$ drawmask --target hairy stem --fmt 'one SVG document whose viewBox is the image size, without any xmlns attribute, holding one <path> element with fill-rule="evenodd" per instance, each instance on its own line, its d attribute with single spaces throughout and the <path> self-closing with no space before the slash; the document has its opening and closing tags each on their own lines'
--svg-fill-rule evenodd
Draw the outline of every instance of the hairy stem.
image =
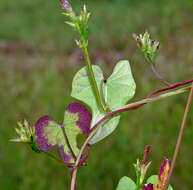
<svg viewBox="0 0 193 190">
<path fill-rule="evenodd" d="M 172 161 L 171 165 L 171 169 L 170 169 L 168 178 L 164 188 L 164 190 L 166 190 L 168 186 L 169 182 L 170 179 L 174 168 L 175 164 L 177 158 L 181 143 L 185 127 L 188 115 L 190 109 L 191 103 L 193 96 L 193 85 L 192 83 L 191 91 L 190 91 L 186 106 L 185 110 L 184 115 L 181 126 L 179 133 L 178 139 L 176 145 L 175 150 Z"/>
<path fill-rule="evenodd" d="M 71 188 L 71 190 L 74 190 L 76 185 L 77 165 L 78 166 L 82 155 L 85 148 L 89 142 L 89 141 L 93 136 L 97 130 L 106 120 L 115 115 L 119 113 L 131 110 L 139 109 L 137 108 L 141 107 L 147 103 L 151 102 L 168 97 L 169 96 L 182 93 L 186 91 L 186 90 L 191 87 L 186 87 L 181 89 L 180 89 L 173 92 L 166 93 L 162 95 L 156 96 L 158 97 L 151 97 L 156 93 L 151 93 L 146 99 L 133 103 L 127 105 L 123 108 L 122 109 L 116 110 L 110 113 L 105 116 L 95 124 L 92 128 L 92 129 L 87 138 L 83 144 L 77 157 L 74 169 L 72 173 Z M 161 91 L 157 91 L 158 94 Z M 181 85 L 183 85 L 182 83 Z"/>
<path fill-rule="evenodd" d="M 91 63 L 90 58 L 88 52 L 87 45 L 85 41 L 83 41 L 83 48 L 82 48 L 87 64 L 89 73 L 93 87 L 93 88 L 96 98 L 97 103 L 99 108 L 101 112 L 106 113 L 106 112 L 103 106 L 100 95 L 99 90 L 97 86 L 97 85 L 94 74 Z"/>
</svg>

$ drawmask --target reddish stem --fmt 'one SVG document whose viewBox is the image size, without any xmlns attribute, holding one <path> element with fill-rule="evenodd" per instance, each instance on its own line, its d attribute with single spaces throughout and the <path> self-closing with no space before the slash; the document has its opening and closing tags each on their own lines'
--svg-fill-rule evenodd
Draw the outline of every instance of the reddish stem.
<svg viewBox="0 0 193 190">
<path fill-rule="evenodd" d="M 145 103 L 135 106 L 133 106 L 128 108 L 124 108 L 117 110 L 114 111 L 110 113 L 105 116 L 94 125 L 90 131 L 90 132 L 87 138 L 83 144 L 81 148 L 81 150 L 77 158 L 74 169 L 72 173 L 71 190 L 75 190 L 74 189 L 76 183 L 76 179 L 77 167 L 79 164 L 80 160 L 80 153 L 81 155 L 83 151 L 86 146 L 89 142 L 90 138 L 94 135 L 95 131 L 97 128 L 99 126 L 109 118 L 119 113 L 131 110 L 134 110 L 139 108 L 146 104 L 147 103 Z M 176 88 L 180 86 L 182 86 L 193 82 L 193 78 L 192 80 L 184 81 L 185 82 L 180 82 L 170 86 L 171 87 L 164 88 L 157 90 L 156 90 L 147 96 L 147 98 L 150 98 L 156 94 L 169 90 Z"/>
<path fill-rule="evenodd" d="M 146 104 L 142 104 L 128 108 L 124 108 L 117 110 L 114 111 L 108 114 L 95 124 L 91 130 L 92 131 L 99 125 L 103 122 L 108 118 L 121 112 L 129 111 L 130 110 L 134 110 L 139 108 L 143 106 L 144 105 Z M 164 88 L 157 90 L 153 91 L 152 93 L 147 96 L 147 98 L 151 98 L 153 95 L 169 90 L 176 88 L 180 86 L 182 86 L 193 82 L 193 79 L 190 80 L 177 83 L 174 84 L 169 87 Z"/>
<path fill-rule="evenodd" d="M 159 80 L 167 86 L 169 87 L 172 85 L 170 83 L 163 79 L 157 70 L 155 66 L 155 63 L 151 63 L 151 66 L 154 73 Z"/>
<path fill-rule="evenodd" d="M 65 138 L 65 140 L 70 151 L 75 161 L 76 161 L 76 155 L 74 153 L 70 144 L 67 136 L 64 128 L 64 125 L 62 125 L 62 128 L 61 126 L 63 133 L 63 134 Z"/>
<path fill-rule="evenodd" d="M 178 139 L 176 144 L 175 151 L 173 156 L 173 160 L 172 161 L 171 166 L 168 177 L 167 181 L 164 187 L 164 190 L 166 190 L 168 186 L 169 182 L 170 179 L 174 168 L 175 164 L 177 158 L 181 143 L 185 127 L 188 115 L 190 109 L 191 103 L 193 96 L 193 85 L 192 83 L 191 91 L 190 91 L 186 106 L 186 109 L 185 110 L 183 119 L 179 133 Z"/>
<path fill-rule="evenodd" d="M 164 88 L 156 90 L 150 94 L 147 98 L 149 98 L 156 94 L 169 90 L 176 88 L 180 86 L 188 84 L 193 82 L 193 79 L 190 80 L 181 82 L 179 82 L 174 84 L 169 87 Z"/>
<path fill-rule="evenodd" d="M 147 157 L 151 147 L 151 145 L 147 145 L 144 150 L 143 159 L 141 165 L 145 165 L 147 162 Z"/>
</svg>

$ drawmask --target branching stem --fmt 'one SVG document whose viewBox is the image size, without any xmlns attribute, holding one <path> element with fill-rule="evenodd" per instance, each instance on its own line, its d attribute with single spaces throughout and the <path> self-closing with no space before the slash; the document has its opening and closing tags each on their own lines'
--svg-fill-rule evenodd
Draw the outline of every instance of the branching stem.
<svg viewBox="0 0 193 190">
<path fill-rule="evenodd" d="M 164 88 L 153 91 L 148 97 L 151 97 L 156 94 L 169 90 L 171 90 L 178 87 L 189 84 L 193 82 L 193 79 L 191 79 L 191 80 L 179 82 L 174 84 L 169 87 Z"/>
<path fill-rule="evenodd" d="M 184 115 L 181 126 L 179 133 L 178 139 L 176 145 L 172 161 L 171 166 L 171 167 L 167 181 L 165 185 L 164 190 L 166 190 L 168 186 L 169 182 L 170 179 L 174 168 L 175 164 L 177 158 L 181 143 L 185 127 L 188 115 L 190 109 L 191 103 L 193 96 L 193 82 L 192 84 L 191 91 L 190 91 L 186 106 L 185 110 Z"/>
<path fill-rule="evenodd" d="M 77 157 L 75 165 L 75 168 L 72 173 L 71 188 L 71 190 L 74 190 L 76 185 L 76 181 L 77 167 L 78 166 L 82 155 L 85 148 L 89 142 L 89 141 L 95 133 L 100 126 L 108 119 L 113 116 L 119 113 L 131 110 L 133 110 L 137 109 L 141 107 L 147 103 L 151 102 L 168 97 L 173 95 L 178 94 L 185 92 L 188 88 L 192 88 L 191 87 L 187 87 L 171 92 L 167 93 L 154 97 L 152 96 L 154 95 L 161 92 L 168 90 L 193 82 L 193 78 L 192 80 L 179 83 L 175 84 L 170 87 L 154 91 L 145 99 L 134 103 L 129 104 L 125 106 L 122 109 L 116 110 L 110 113 L 105 116 L 94 125 L 92 129 L 87 138 L 83 144 Z"/>
</svg>

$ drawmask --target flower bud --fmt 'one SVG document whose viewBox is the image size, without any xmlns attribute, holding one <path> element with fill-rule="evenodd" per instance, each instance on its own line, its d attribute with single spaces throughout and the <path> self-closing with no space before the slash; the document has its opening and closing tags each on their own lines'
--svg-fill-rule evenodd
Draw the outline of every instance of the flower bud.
<svg viewBox="0 0 193 190">
<path fill-rule="evenodd" d="M 22 121 L 24 122 L 19 122 L 17 123 L 18 127 L 14 129 L 16 130 L 16 132 L 19 136 L 19 138 L 9 140 L 13 142 L 28 143 L 35 152 L 39 152 L 40 150 L 37 144 L 36 143 L 35 131 L 35 127 L 34 126 L 30 126 L 29 122 L 26 120 Z"/>
<path fill-rule="evenodd" d="M 169 160 L 165 158 L 160 169 L 158 177 L 158 183 L 157 187 L 159 190 L 163 190 L 167 180 L 171 166 L 171 164 Z"/>
<path fill-rule="evenodd" d="M 63 8 L 68 9 L 72 8 L 71 7 L 68 1 L 66 0 L 60 0 L 60 2 Z"/>
<path fill-rule="evenodd" d="M 140 175 L 141 171 L 141 165 L 139 159 L 137 159 L 137 163 L 135 164 L 133 164 L 135 168 L 137 174 L 138 172 Z"/>
<path fill-rule="evenodd" d="M 151 162 L 149 162 L 149 163 L 141 165 L 141 171 L 140 180 L 140 184 L 142 184 L 146 175 L 148 169 L 151 164 Z"/>
<path fill-rule="evenodd" d="M 154 185 L 152 184 L 146 184 L 143 186 L 143 190 L 154 190 Z"/>
<path fill-rule="evenodd" d="M 19 122 L 17 123 L 18 127 L 19 128 L 15 128 L 16 131 L 19 136 L 19 138 L 15 139 L 11 139 L 11 141 L 15 142 L 19 142 L 28 143 L 32 141 L 33 141 L 33 139 L 35 135 L 35 128 L 34 126 L 30 126 L 28 122 L 29 121 L 24 120 L 24 122 Z"/>
<path fill-rule="evenodd" d="M 142 34 L 139 35 L 133 34 L 134 39 L 136 40 L 138 45 L 142 51 L 146 59 L 152 61 L 150 62 L 154 62 L 155 58 L 155 55 L 159 47 L 159 42 L 154 40 L 151 40 L 150 38 L 150 34 L 146 31 L 143 36 Z"/>
<path fill-rule="evenodd" d="M 151 145 L 147 145 L 144 150 L 143 159 L 141 165 L 141 171 L 140 180 L 140 184 L 142 184 L 146 175 L 148 169 L 151 163 L 150 161 L 148 164 L 147 159 L 147 157 L 151 147 Z"/>
</svg>

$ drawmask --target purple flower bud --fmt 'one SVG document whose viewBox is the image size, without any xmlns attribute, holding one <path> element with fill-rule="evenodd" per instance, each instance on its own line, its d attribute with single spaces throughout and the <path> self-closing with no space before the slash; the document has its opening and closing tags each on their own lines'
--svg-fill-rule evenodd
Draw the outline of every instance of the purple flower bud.
<svg viewBox="0 0 193 190">
<path fill-rule="evenodd" d="M 60 2 L 63 8 L 69 9 L 71 7 L 68 1 L 66 0 L 60 0 Z"/>
<path fill-rule="evenodd" d="M 143 186 L 143 190 L 154 190 L 154 188 L 153 184 L 146 184 Z"/>
<path fill-rule="evenodd" d="M 158 177 L 158 183 L 157 187 L 160 189 L 163 189 L 166 183 L 169 173 L 171 166 L 171 164 L 169 160 L 165 158 L 160 169 L 160 171 Z"/>
</svg>

